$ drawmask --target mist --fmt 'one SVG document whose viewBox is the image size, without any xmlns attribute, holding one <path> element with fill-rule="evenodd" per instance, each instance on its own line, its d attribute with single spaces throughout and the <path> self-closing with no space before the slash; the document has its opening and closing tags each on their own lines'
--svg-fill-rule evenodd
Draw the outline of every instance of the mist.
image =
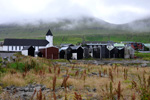
<svg viewBox="0 0 150 100">
<path fill-rule="evenodd" d="M 76 19 L 80 19 L 83 17 L 87 17 L 94 18 L 106 21 L 107 22 L 115 24 L 122 24 L 130 22 L 139 19 L 150 16 L 150 1 L 148 0 L 121 0 L 84 0 L 80 1 L 74 0 L 0 0 L 0 24 L 8 24 L 12 23 L 23 24 L 29 24 L 27 23 L 37 24 L 42 21 L 43 23 L 55 22 L 61 19 L 71 19 L 75 20 Z"/>
</svg>

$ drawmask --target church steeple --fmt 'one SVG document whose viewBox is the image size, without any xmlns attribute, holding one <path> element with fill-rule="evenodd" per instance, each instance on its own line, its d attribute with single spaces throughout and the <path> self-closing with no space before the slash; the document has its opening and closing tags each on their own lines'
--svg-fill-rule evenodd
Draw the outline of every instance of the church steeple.
<svg viewBox="0 0 150 100">
<path fill-rule="evenodd" d="M 49 29 L 46 35 L 46 40 L 50 43 L 46 46 L 48 47 L 53 46 L 53 35 L 51 31 L 49 30 L 51 29 Z"/>
<path fill-rule="evenodd" d="M 53 35 L 50 29 L 49 29 L 46 35 L 46 36 L 51 35 L 49 36 L 53 36 Z"/>
</svg>

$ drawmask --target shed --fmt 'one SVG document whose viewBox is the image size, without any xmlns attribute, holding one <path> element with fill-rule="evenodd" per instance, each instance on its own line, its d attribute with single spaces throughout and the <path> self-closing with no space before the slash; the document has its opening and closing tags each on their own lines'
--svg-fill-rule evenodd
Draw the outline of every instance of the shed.
<svg viewBox="0 0 150 100">
<path fill-rule="evenodd" d="M 93 50 L 93 58 L 101 58 L 99 59 L 104 58 L 109 58 L 110 56 L 110 52 L 107 47 L 107 45 L 101 45 L 98 47 L 94 47 Z"/>
<path fill-rule="evenodd" d="M 107 49 L 107 45 L 102 45 L 101 48 L 101 58 L 109 58 L 109 50 Z"/>
<path fill-rule="evenodd" d="M 43 56 L 42 52 L 38 51 L 37 53 L 36 51 L 36 55 L 39 57 L 43 57 Z"/>
<path fill-rule="evenodd" d="M 72 58 L 72 49 L 69 47 L 63 47 L 59 49 L 59 57 L 62 59 L 67 59 L 68 60 Z"/>
<path fill-rule="evenodd" d="M 34 58 L 35 52 L 35 48 L 32 47 L 34 46 L 27 46 L 23 48 L 21 52 L 23 54 L 21 55 L 29 56 L 33 56 Z"/>
<path fill-rule="evenodd" d="M 124 58 L 134 58 L 134 54 L 135 50 L 132 48 L 130 44 L 127 44 L 125 47 L 125 52 L 124 50 L 125 53 Z"/>
<path fill-rule="evenodd" d="M 72 59 L 83 59 L 83 48 L 80 46 L 70 46 L 72 50 Z"/>
<path fill-rule="evenodd" d="M 100 54 L 101 56 L 100 52 L 101 53 L 100 47 L 97 47 L 93 48 L 93 58 L 101 58 Z"/>
<path fill-rule="evenodd" d="M 83 47 L 83 57 L 85 58 L 89 58 L 90 54 L 89 56 L 89 48 L 85 47 Z"/>
<path fill-rule="evenodd" d="M 57 47 L 51 46 L 53 47 L 44 48 L 39 50 L 42 54 L 44 58 L 51 59 L 58 59 L 59 53 L 59 49 Z"/>
<path fill-rule="evenodd" d="M 115 50 L 115 58 L 124 58 L 125 52 L 125 45 L 122 43 L 116 43 L 114 44 Z"/>
</svg>

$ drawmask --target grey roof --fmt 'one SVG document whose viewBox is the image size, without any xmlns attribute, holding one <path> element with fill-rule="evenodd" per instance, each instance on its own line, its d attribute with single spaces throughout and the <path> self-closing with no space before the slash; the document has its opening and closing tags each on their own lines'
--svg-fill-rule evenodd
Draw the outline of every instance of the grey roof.
<svg viewBox="0 0 150 100">
<path fill-rule="evenodd" d="M 60 47 L 64 47 L 73 46 L 73 44 L 61 44 Z"/>
<path fill-rule="evenodd" d="M 50 29 L 49 29 L 46 35 L 47 36 L 49 35 L 53 36 L 53 35 Z"/>
<path fill-rule="evenodd" d="M 70 46 L 72 50 L 76 50 L 80 47 L 83 48 L 80 46 Z"/>
<path fill-rule="evenodd" d="M 64 50 L 66 50 L 70 47 L 63 47 L 59 49 L 59 51 Z"/>
<path fill-rule="evenodd" d="M 34 48 L 31 46 L 27 46 L 22 49 L 23 50 L 27 50 L 31 47 Z"/>
<path fill-rule="evenodd" d="M 105 44 L 109 42 L 106 41 L 86 41 L 83 43 L 87 43 L 96 44 Z"/>
<path fill-rule="evenodd" d="M 84 44 L 89 45 L 107 45 L 108 42 L 104 41 L 85 41 Z"/>
<path fill-rule="evenodd" d="M 33 39 L 5 39 L 4 42 L 4 44 L 2 45 L 7 46 L 31 46 L 29 45 L 36 46 L 46 46 L 49 42 L 47 40 Z"/>
</svg>

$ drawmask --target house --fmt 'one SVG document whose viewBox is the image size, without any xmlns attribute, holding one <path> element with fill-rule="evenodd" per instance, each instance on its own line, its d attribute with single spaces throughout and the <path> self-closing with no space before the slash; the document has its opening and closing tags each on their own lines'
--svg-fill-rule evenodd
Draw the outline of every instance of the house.
<svg viewBox="0 0 150 100">
<path fill-rule="evenodd" d="M 42 57 L 49 59 L 58 59 L 59 55 L 59 49 L 57 47 L 51 46 L 52 47 L 42 48 L 44 49 L 39 49 L 40 52 L 38 52 L 42 54 Z M 39 55 L 40 55 L 40 54 L 39 53 Z"/>
<path fill-rule="evenodd" d="M 33 56 L 34 58 L 35 52 L 35 48 L 32 47 L 34 46 L 27 46 L 23 48 L 21 52 L 22 55 L 29 56 Z"/>
<path fill-rule="evenodd" d="M 29 46 L 33 46 L 34 47 L 36 52 L 38 52 L 40 48 L 44 48 L 48 47 L 53 46 L 53 35 L 51 31 L 49 30 L 51 29 L 49 29 L 46 35 L 46 39 L 12 39 L 8 38 L 4 40 L 3 49 L 3 51 L 20 51 L 25 47 Z"/>
</svg>

